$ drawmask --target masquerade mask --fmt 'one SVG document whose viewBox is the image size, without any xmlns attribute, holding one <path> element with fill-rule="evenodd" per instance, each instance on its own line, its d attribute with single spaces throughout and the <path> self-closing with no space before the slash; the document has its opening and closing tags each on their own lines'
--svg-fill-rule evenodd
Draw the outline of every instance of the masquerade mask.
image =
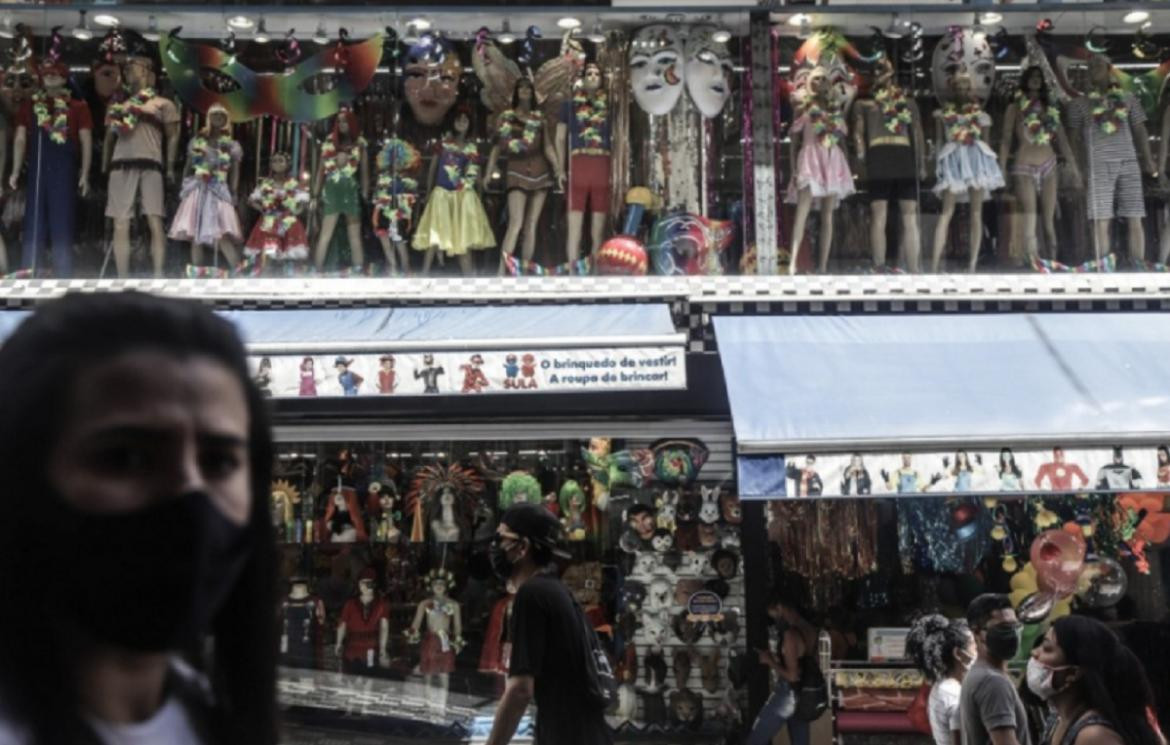
<svg viewBox="0 0 1170 745">
<path fill-rule="evenodd" d="M 212 104 L 219 103 L 228 111 L 231 121 L 242 122 L 264 115 L 270 115 L 294 122 L 312 122 L 331 116 L 343 105 L 354 100 L 371 82 L 382 53 L 383 43 L 380 35 L 359 43 L 350 45 L 338 44 L 293 66 L 284 74 L 258 74 L 218 47 L 184 41 L 173 32 L 161 38 L 159 45 L 164 68 L 179 96 L 186 105 L 198 111 L 207 111 Z M 203 75 L 209 70 L 217 73 L 225 93 L 207 86 Z M 339 71 L 331 77 L 331 85 L 319 86 L 313 85 L 329 66 Z"/>
<path fill-rule="evenodd" d="M 422 36 L 419 42 L 410 48 L 405 67 L 405 95 L 416 120 L 422 124 L 432 126 L 440 125 L 456 101 L 462 69 L 459 59 L 446 41 L 428 34 Z"/>
<path fill-rule="evenodd" d="M 690 97 L 703 116 L 710 118 L 717 116 L 731 95 L 732 69 L 730 55 L 725 44 L 714 42 L 711 37 L 716 29 L 712 26 L 696 26 L 691 29 L 686 45 L 685 82 Z"/>
<path fill-rule="evenodd" d="M 634 97 L 641 108 L 651 115 L 664 115 L 670 112 L 681 97 L 685 73 L 683 62 L 683 47 L 676 27 L 660 24 L 656 24 L 639 29 L 631 44 L 629 58 L 631 83 Z"/>
<path fill-rule="evenodd" d="M 986 102 L 993 88 L 995 80 L 994 54 L 986 34 L 975 34 L 971 29 L 952 27 L 939 41 L 932 55 L 932 80 L 935 91 L 940 92 L 942 100 L 949 100 L 956 76 L 964 73 L 970 77 L 972 84 L 972 97 L 975 101 Z"/>
</svg>

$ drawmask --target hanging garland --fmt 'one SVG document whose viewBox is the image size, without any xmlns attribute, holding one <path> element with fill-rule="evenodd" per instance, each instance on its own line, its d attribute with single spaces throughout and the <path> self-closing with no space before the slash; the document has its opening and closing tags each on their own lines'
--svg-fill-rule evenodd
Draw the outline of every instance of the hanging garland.
<svg viewBox="0 0 1170 745">
<path fill-rule="evenodd" d="M 364 138 L 360 138 L 353 145 L 341 151 L 332 139 L 328 139 L 322 146 L 321 154 L 325 176 L 332 182 L 337 182 L 343 178 L 352 179 L 357 171 L 361 153 L 365 143 Z"/>
<path fill-rule="evenodd" d="M 146 104 L 156 96 L 153 89 L 148 87 L 139 91 L 126 100 L 121 102 L 112 103 L 109 107 L 107 114 L 107 125 L 111 127 L 120 135 L 128 135 L 135 129 L 143 115 Z"/>
<path fill-rule="evenodd" d="M 291 178 L 279 183 L 275 179 L 267 178 L 262 180 L 258 188 L 257 202 L 261 212 L 261 229 L 265 232 L 283 235 L 297 222 L 296 212 L 303 203 L 308 201 L 308 195 L 296 178 Z"/>
<path fill-rule="evenodd" d="M 873 97 L 883 118 L 885 129 L 894 136 L 906 136 L 913 119 L 912 112 L 907 97 L 901 88 L 894 86 L 888 86 L 877 91 Z"/>
<path fill-rule="evenodd" d="M 573 98 L 575 118 L 578 125 L 578 131 L 585 148 L 594 149 L 604 147 L 604 129 L 607 119 L 607 95 L 605 91 L 598 91 L 591 100 L 584 90 L 575 91 Z"/>
<path fill-rule="evenodd" d="M 68 131 L 68 119 L 69 101 L 67 96 L 63 95 L 52 96 L 51 101 L 45 91 L 37 91 L 31 98 L 37 126 L 44 129 L 53 143 L 62 144 L 66 142 Z"/>
<path fill-rule="evenodd" d="M 535 144 L 538 135 L 543 124 L 543 119 L 539 113 L 529 112 L 519 112 L 513 109 L 508 109 L 501 114 L 498 129 L 499 143 L 501 148 L 511 155 L 520 156 L 527 155 Z"/>
<path fill-rule="evenodd" d="M 964 105 L 961 111 L 956 108 L 953 103 L 948 103 L 944 109 L 942 116 L 943 122 L 946 129 L 948 141 L 955 142 L 967 146 L 972 145 L 981 138 L 982 133 L 979 120 L 983 113 L 978 103 L 969 103 Z"/>
<path fill-rule="evenodd" d="M 809 107 L 807 114 L 811 125 L 820 145 L 827 149 L 838 145 L 846 135 L 844 116 L 841 111 L 835 110 L 827 112 L 814 102 Z"/>
<path fill-rule="evenodd" d="M 455 156 L 454 162 L 449 162 L 443 167 L 450 182 L 457 185 L 457 190 L 474 189 L 477 185 L 480 171 L 478 146 L 473 142 L 467 142 L 461 145 L 450 139 L 445 139 L 442 144 L 443 155 L 451 154 Z"/>
<path fill-rule="evenodd" d="M 1050 104 L 1046 106 L 1037 99 L 1029 99 L 1021 90 L 1017 95 L 1017 105 L 1022 117 L 1024 133 L 1028 142 L 1033 145 L 1049 145 L 1052 141 L 1061 124 L 1060 110 L 1057 106 Z"/>
<path fill-rule="evenodd" d="M 194 176 L 205 182 L 226 184 L 232 161 L 231 147 L 233 142 L 230 136 L 222 135 L 217 138 L 215 147 L 212 147 L 207 137 L 199 136 L 193 138 L 190 145 L 191 163 Z"/>
<path fill-rule="evenodd" d="M 392 225 L 400 221 L 410 219 L 416 198 L 415 193 L 418 188 L 417 180 L 407 177 L 393 176 L 387 172 L 378 176 L 373 200 L 375 212 L 380 212 L 388 224 Z"/>
<path fill-rule="evenodd" d="M 1116 85 L 1111 85 L 1105 95 L 1097 91 L 1090 92 L 1088 96 L 1094 121 L 1102 132 L 1107 135 L 1111 135 L 1117 132 L 1125 122 L 1128 116 L 1128 108 L 1123 91 Z"/>
</svg>

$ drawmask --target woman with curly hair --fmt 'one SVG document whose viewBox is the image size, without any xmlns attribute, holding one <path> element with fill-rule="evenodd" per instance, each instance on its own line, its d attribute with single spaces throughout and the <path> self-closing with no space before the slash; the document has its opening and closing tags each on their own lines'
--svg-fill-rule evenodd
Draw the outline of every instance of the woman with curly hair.
<svg viewBox="0 0 1170 745">
<path fill-rule="evenodd" d="M 939 614 L 930 614 L 918 618 L 913 624 L 906 641 L 906 652 L 932 685 L 928 703 L 928 714 L 935 745 L 959 745 L 961 725 L 959 706 L 962 679 L 977 656 L 976 641 L 965 620 L 959 619 L 950 620 Z"/>
</svg>

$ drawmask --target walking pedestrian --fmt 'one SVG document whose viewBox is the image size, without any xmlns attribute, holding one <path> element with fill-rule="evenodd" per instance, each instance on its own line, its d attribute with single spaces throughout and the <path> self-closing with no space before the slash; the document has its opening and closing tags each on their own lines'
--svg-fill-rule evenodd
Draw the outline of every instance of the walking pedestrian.
<svg viewBox="0 0 1170 745">
<path fill-rule="evenodd" d="M 932 735 L 937 745 L 961 745 L 960 697 L 962 681 L 977 657 L 977 648 L 974 636 L 965 620 L 947 618 L 938 614 L 928 614 L 914 621 L 906 641 L 906 652 L 932 686 L 926 706 Z"/>
<path fill-rule="evenodd" d="M 960 712 L 963 745 L 1031 745 L 1026 710 L 1007 672 L 1007 664 L 1018 654 L 1022 629 L 1007 595 L 987 593 L 976 597 L 967 608 L 967 621 L 976 638 L 978 657 L 961 683 Z"/>
<path fill-rule="evenodd" d="M 745 742 L 746 745 L 767 745 L 787 724 L 791 745 L 808 745 L 810 736 L 809 722 L 795 715 L 797 706 L 797 692 L 805 675 L 815 663 L 819 630 L 805 619 L 794 602 L 781 596 L 774 596 L 769 602 L 767 609 L 768 617 L 778 626 L 779 656 L 769 649 L 757 649 L 760 663 L 769 667 L 776 677 L 773 692 L 760 711 Z"/>
</svg>

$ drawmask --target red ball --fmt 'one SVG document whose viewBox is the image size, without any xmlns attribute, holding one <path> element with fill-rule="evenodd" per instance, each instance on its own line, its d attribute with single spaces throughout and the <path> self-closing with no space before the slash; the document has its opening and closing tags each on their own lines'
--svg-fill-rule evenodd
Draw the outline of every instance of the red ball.
<svg viewBox="0 0 1170 745">
<path fill-rule="evenodd" d="M 628 235 L 619 235 L 611 238 L 604 243 L 599 250 L 596 259 L 597 272 L 602 275 L 614 275 L 643 276 L 647 274 L 648 268 L 648 254 L 642 242 L 636 238 Z"/>
</svg>

